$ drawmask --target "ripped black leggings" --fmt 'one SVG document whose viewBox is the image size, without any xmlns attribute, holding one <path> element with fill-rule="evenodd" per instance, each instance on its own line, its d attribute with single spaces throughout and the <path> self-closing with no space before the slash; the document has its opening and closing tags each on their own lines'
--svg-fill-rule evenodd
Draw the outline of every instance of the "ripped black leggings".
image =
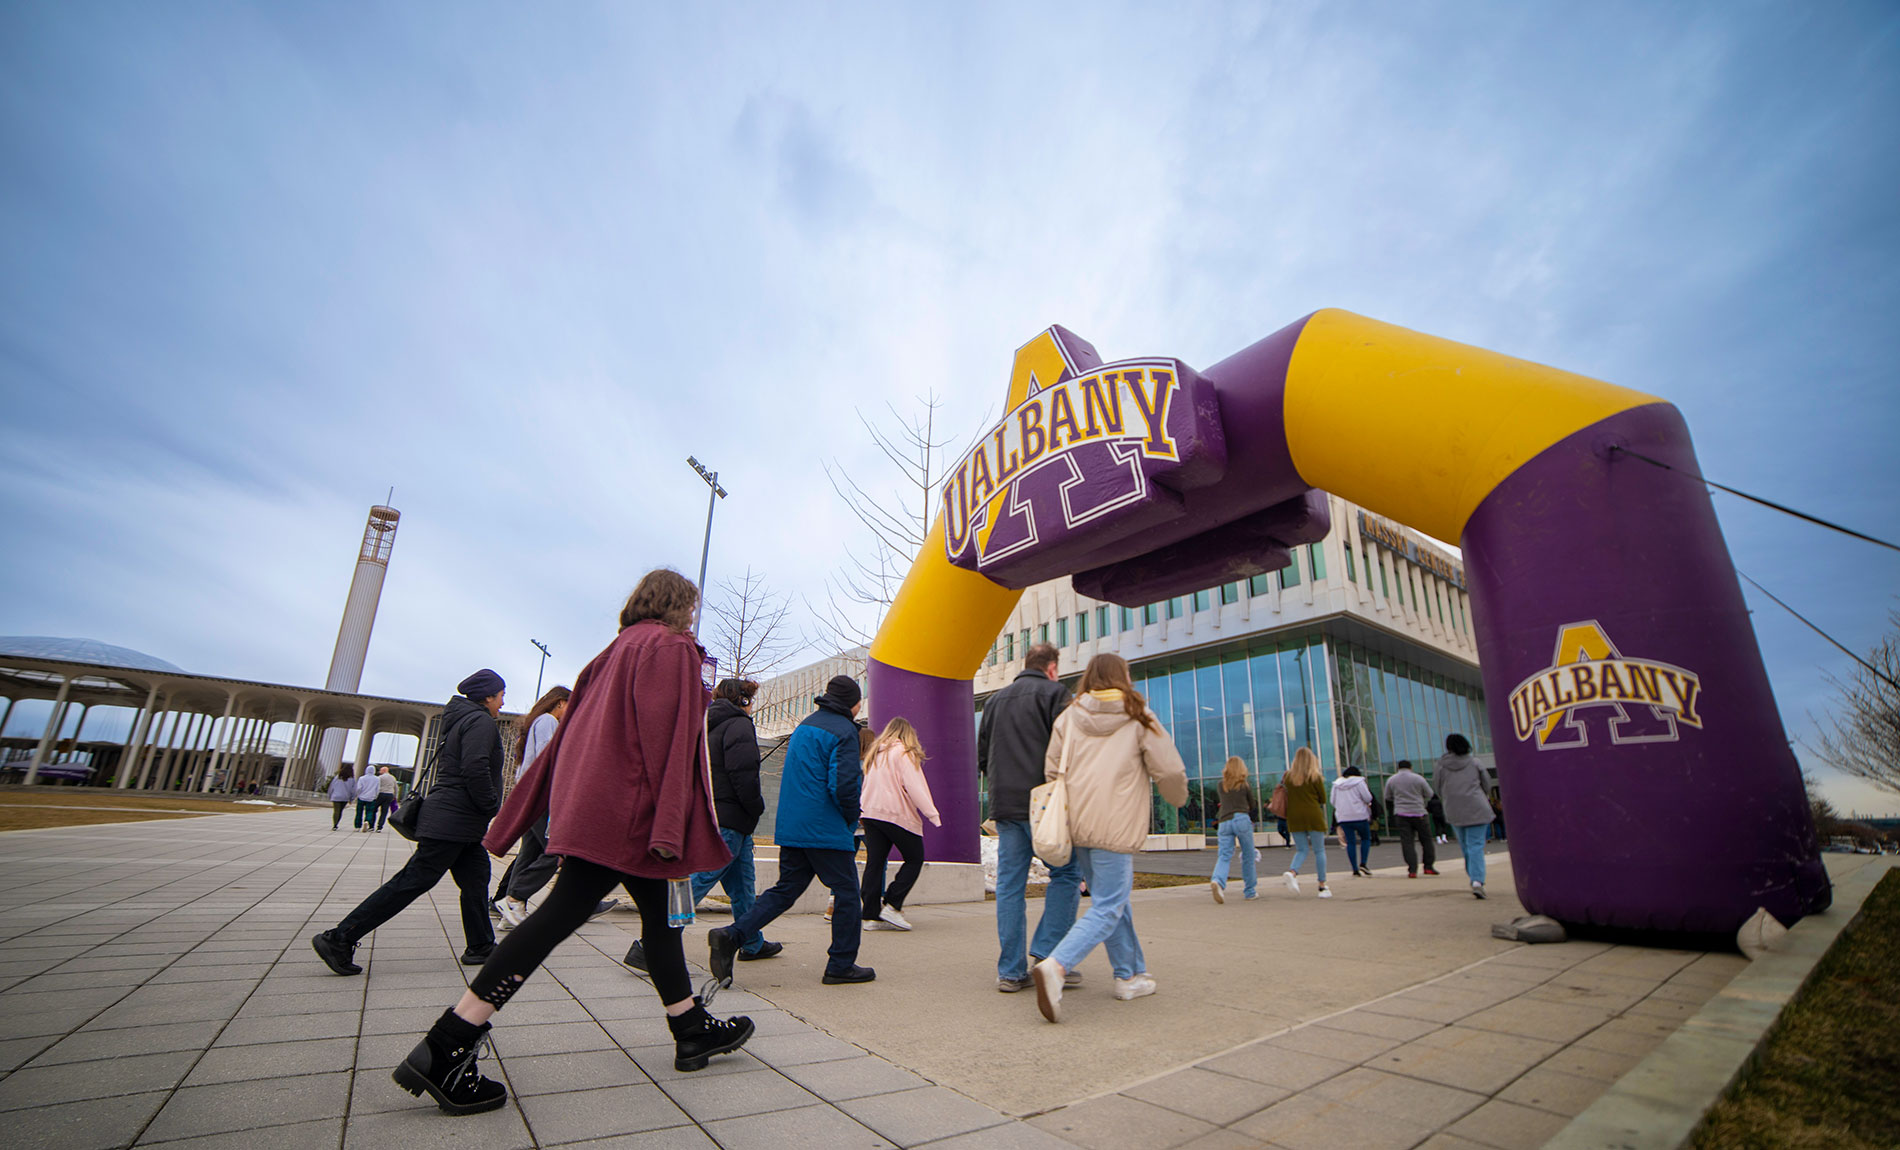
<svg viewBox="0 0 1900 1150">
<path fill-rule="evenodd" d="M 667 926 L 667 881 L 629 876 L 577 858 L 565 859 L 547 899 L 519 926 L 505 936 L 469 986 L 472 992 L 499 1011 L 555 948 L 584 923 L 601 900 L 617 885 L 625 886 L 642 916 L 642 941 L 650 976 L 664 1004 L 690 999 L 693 993 L 683 949 L 681 929 Z"/>
</svg>

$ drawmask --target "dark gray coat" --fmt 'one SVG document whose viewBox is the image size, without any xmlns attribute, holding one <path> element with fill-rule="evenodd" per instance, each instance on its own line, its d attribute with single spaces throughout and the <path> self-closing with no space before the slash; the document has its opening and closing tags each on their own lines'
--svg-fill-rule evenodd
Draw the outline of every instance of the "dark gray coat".
<svg viewBox="0 0 1900 1150">
<path fill-rule="evenodd" d="M 503 755 L 498 725 L 485 708 L 460 695 L 448 703 L 443 716 L 443 738 L 434 784 L 424 797 L 416 838 L 455 842 L 480 842 L 501 805 Z"/>
<path fill-rule="evenodd" d="M 978 770 L 988 777 L 991 819 L 1002 821 L 1027 821 L 1029 792 L 1044 781 L 1044 759 L 1055 720 L 1070 701 L 1070 690 L 1058 681 L 1048 679 L 1041 671 L 1024 669 L 1013 681 L 989 699 L 981 717 L 978 735 Z"/>
</svg>

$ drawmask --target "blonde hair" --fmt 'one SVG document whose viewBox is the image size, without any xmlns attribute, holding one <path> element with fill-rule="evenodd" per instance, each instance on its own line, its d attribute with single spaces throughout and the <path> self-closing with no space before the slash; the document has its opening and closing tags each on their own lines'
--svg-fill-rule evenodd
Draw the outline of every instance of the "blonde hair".
<svg viewBox="0 0 1900 1150">
<path fill-rule="evenodd" d="M 1248 781 L 1248 770 L 1243 760 L 1237 756 L 1230 756 L 1225 765 L 1221 782 L 1221 790 L 1226 791 L 1240 790 L 1246 786 Z"/>
<path fill-rule="evenodd" d="M 1310 747 L 1302 746 L 1296 750 L 1291 763 L 1284 776 L 1284 782 L 1290 786 L 1298 786 L 1319 779 L 1321 775 L 1319 761 Z"/>
<path fill-rule="evenodd" d="M 887 746 L 900 745 L 908 754 L 915 765 L 921 767 L 926 758 L 924 749 L 913 725 L 901 716 L 892 718 L 872 746 L 866 765 L 875 765 L 880 751 Z"/>
</svg>

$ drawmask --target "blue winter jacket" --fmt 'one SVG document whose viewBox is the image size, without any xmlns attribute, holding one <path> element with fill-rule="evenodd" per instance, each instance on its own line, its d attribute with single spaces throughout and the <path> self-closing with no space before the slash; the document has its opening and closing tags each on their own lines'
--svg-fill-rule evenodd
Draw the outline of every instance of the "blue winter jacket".
<svg viewBox="0 0 1900 1150">
<path fill-rule="evenodd" d="M 778 845 L 810 849 L 855 850 L 855 828 L 860 816 L 861 776 L 858 729 L 849 714 L 824 702 L 794 730 L 787 747 L 773 836 Z"/>
</svg>

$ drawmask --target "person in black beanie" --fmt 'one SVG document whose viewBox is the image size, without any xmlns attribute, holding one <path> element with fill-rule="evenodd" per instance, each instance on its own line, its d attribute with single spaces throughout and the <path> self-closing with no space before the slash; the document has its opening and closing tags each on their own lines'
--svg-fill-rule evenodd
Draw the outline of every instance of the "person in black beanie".
<svg viewBox="0 0 1900 1150">
<path fill-rule="evenodd" d="M 503 754 L 497 721 L 504 700 L 505 682 L 496 672 L 484 668 L 463 680 L 442 714 L 434 783 L 427 792 L 417 826 L 416 848 L 407 864 L 331 929 L 312 937 L 313 950 L 332 971 L 342 976 L 362 973 L 352 957 L 360 939 L 437 885 L 446 872 L 457 884 L 466 946 L 461 963 L 480 967 L 494 950 L 496 937 L 486 908 L 490 858 L 480 842 L 501 805 Z"/>
<path fill-rule="evenodd" d="M 722 986 L 730 986 L 734 959 L 744 942 L 791 907 L 815 877 L 831 890 L 835 906 L 828 962 L 821 980 L 825 985 L 872 982 L 876 971 L 856 964 L 861 938 L 860 880 L 855 861 L 855 829 L 860 816 L 861 775 L 858 728 L 854 721 L 863 696 L 856 680 L 842 674 L 831 679 L 824 694 L 814 700 L 817 709 L 798 725 L 787 744 L 774 833 L 780 856 L 778 882 L 730 926 L 710 930 L 711 971 Z"/>
</svg>

